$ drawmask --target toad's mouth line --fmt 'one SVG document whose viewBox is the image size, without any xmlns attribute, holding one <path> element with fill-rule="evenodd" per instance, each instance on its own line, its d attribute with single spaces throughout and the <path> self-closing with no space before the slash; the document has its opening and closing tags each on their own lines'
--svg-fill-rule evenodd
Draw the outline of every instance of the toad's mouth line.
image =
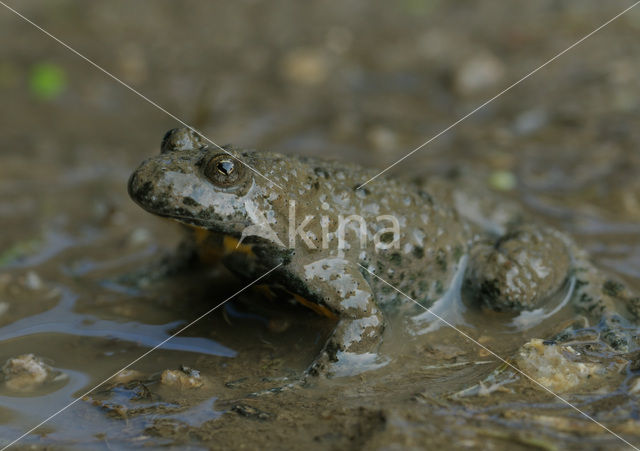
<svg viewBox="0 0 640 451">
<path fill-rule="evenodd" d="M 134 200 L 137 204 L 145 210 L 154 215 L 163 218 L 175 221 L 182 224 L 194 227 L 205 229 L 214 232 L 223 233 L 214 227 L 215 221 L 201 219 L 175 213 L 171 213 L 150 207 Z M 226 221 L 225 219 L 224 224 L 227 226 L 238 227 L 240 230 L 245 227 L 246 227 L 252 224 L 250 222 L 236 221 Z M 235 233 L 225 231 L 224 234 L 232 236 L 240 236 L 241 232 Z"/>
<path fill-rule="evenodd" d="M 155 213 L 157 215 L 167 219 L 173 220 L 179 223 L 199 228 L 202 228 L 213 231 L 217 231 L 212 229 L 214 222 L 212 221 L 203 220 L 195 218 L 191 218 L 186 216 L 170 214 L 161 214 Z M 234 222 L 224 221 L 225 225 L 229 225 L 241 227 L 246 227 L 248 224 L 244 222 Z M 225 235 L 236 236 L 234 235 L 240 236 L 240 233 L 234 234 L 235 233 L 224 232 Z"/>
</svg>

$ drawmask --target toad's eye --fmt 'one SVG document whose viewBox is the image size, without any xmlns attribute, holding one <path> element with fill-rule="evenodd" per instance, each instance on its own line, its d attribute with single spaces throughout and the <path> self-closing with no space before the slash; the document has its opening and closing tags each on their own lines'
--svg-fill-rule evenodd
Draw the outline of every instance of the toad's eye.
<svg viewBox="0 0 640 451">
<path fill-rule="evenodd" d="M 235 160 L 231 156 L 224 154 L 213 156 L 205 165 L 204 168 L 204 174 L 213 184 L 223 187 L 228 187 L 234 185 L 241 179 L 243 164 Z"/>
<path fill-rule="evenodd" d="M 235 166 L 233 161 L 229 160 L 221 160 L 217 163 L 216 167 L 218 171 L 224 175 L 229 176 L 235 170 Z"/>
</svg>

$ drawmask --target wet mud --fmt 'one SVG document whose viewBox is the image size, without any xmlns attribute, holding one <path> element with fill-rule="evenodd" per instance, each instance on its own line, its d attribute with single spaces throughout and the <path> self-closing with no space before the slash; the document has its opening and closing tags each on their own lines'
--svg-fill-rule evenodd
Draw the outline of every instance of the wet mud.
<svg viewBox="0 0 640 451">
<path fill-rule="evenodd" d="M 410 0 L 399 2 L 168 2 L 8 2 L 17 9 L 219 143 L 340 160 L 384 168 L 631 4 L 627 2 L 517 1 L 492 5 Z M 162 133 L 178 124 L 4 9 L 0 9 L 0 90 L 3 100 L 0 153 L 0 444 L 7 444 L 243 287 L 221 265 L 131 283 L 131 275 L 172 255 L 180 239 L 179 226 L 144 213 L 127 196 L 127 178 L 143 158 L 158 154 Z M 257 290 L 247 290 L 89 394 L 15 445 L 40 449 L 126 449 L 144 447 L 307 449 L 418 449 L 425 448 L 558 449 L 625 449 L 629 446 L 456 331 L 440 324 L 424 334 L 412 335 L 402 314 L 391 317 L 380 352 L 391 360 L 387 366 L 350 377 L 312 378 L 297 384 L 336 323 L 298 305 L 268 300 Z M 390 171 L 405 178 L 460 173 L 523 206 L 539 222 L 566 232 L 590 255 L 595 265 L 640 294 L 640 133 L 636 123 L 640 109 L 637 48 L 640 11 L 631 11 Z M 638 411 L 640 357 L 634 344 L 624 353 L 603 344 L 601 328 L 565 307 L 538 325 L 513 329 L 499 316 L 461 307 L 462 330 L 631 443 L 640 446 Z M 65 87 L 45 95 L 33 86 L 34 69 L 44 62 L 64 70 Z M 582 335 L 549 342 L 573 323 L 581 326 Z"/>
</svg>

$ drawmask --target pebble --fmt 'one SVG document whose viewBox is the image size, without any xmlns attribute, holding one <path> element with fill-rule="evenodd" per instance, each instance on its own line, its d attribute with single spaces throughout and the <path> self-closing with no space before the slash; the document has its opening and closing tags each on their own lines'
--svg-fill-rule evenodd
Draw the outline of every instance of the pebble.
<svg viewBox="0 0 640 451">
<path fill-rule="evenodd" d="M 202 386 L 204 382 L 199 371 L 183 366 L 178 370 L 166 370 L 162 372 L 161 379 L 161 383 L 164 385 L 184 389 L 198 388 Z"/>
<path fill-rule="evenodd" d="M 296 49 L 286 54 L 282 60 L 281 65 L 281 73 L 284 78 L 291 82 L 303 85 L 318 85 L 326 80 L 328 73 L 328 62 L 325 56 L 319 51 L 312 49 Z"/>
<path fill-rule="evenodd" d="M 25 354 L 8 360 L 2 368 L 2 373 L 6 387 L 13 391 L 24 392 L 28 392 L 33 391 L 44 384 L 53 369 L 43 362 L 41 358 L 37 357 L 33 354 Z"/>
<path fill-rule="evenodd" d="M 390 129 L 386 127 L 378 125 L 370 128 L 367 132 L 366 136 L 368 141 L 377 151 L 384 152 L 390 152 L 397 149 L 398 141 L 396 133 Z"/>
<path fill-rule="evenodd" d="M 472 94 L 495 85 L 503 78 L 505 71 L 504 67 L 501 61 L 489 53 L 485 53 L 469 58 L 459 69 L 455 75 L 455 84 L 459 92 L 463 94 Z"/>
<path fill-rule="evenodd" d="M 516 133 L 520 135 L 526 135 L 535 132 L 546 125 L 549 121 L 549 117 L 545 111 L 540 109 L 532 109 L 519 114 L 514 121 L 513 128 Z"/>
<path fill-rule="evenodd" d="M 151 233 L 148 229 L 142 228 L 137 228 L 133 230 L 129 237 L 129 243 L 134 246 L 147 244 L 151 239 Z"/>
<path fill-rule="evenodd" d="M 136 380 L 140 380 L 145 378 L 145 375 L 139 371 L 135 370 L 131 370 L 127 369 L 120 372 L 112 379 L 112 382 L 116 384 L 122 384 L 130 382 Z"/>
<path fill-rule="evenodd" d="M 566 392 L 578 386 L 593 377 L 604 374 L 604 367 L 596 363 L 575 361 L 567 358 L 565 354 L 578 356 L 571 346 L 553 345 L 545 345 L 543 339 L 532 339 L 521 347 L 514 361 L 523 372 L 554 392 Z"/>
<path fill-rule="evenodd" d="M 24 283 L 27 288 L 35 291 L 41 289 L 43 284 L 41 279 L 38 274 L 33 271 L 28 271 L 25 278 L 25 282 Z"/>
</svg>

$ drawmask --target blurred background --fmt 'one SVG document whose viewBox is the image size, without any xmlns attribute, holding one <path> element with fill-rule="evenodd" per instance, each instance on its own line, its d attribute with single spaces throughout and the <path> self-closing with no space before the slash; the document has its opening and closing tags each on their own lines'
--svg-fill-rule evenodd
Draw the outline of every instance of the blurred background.
<svg viewBox="0 0 640 451">
<path fill-rule="evenodd" d="M 169 1 L 153 0 L 96 2 L 7 0 L 8 4 L 219 144 L 341 159 L 384 168 L 632 4 L 628 1 L 560 0 L 483 2 L 431 0 L 371 1 Z M 129 200 L 126 190 L 127 177 L 141 160 L 158 152 L 163 133 L 179 124 L 9 11 L 0 6 L 0 95 L 2 99 L 0 159 L 0 341 L 1 361 L 27 351 L 40 355 L 76 382 L 31 395 L 32 407 L 0 392 L 0 436 L 20 434 L 59 407 L 89 381 L 98 381 L 168 334 L 176 320 L 192 318 L 207 305 L 126 290 L 103 281 L 157 257 L 177 241 L 175 229 L 142 211 Z M 598 263 L 640 290 L 640 76 L 639 40 L 640 7 L 617 20 L 391 170 L 391 174 L 422 177 L 464 166 L 477 169 L 488 185 L 519 200 L 542 220 L 570 232 Z M 78 432 L 71 412 L 52 424 L 50 438 L 30 438 L 35 443 L 92 443 L 110 427 L 119 432 L 122 423 L 104 423 L 104 415 L 77 405 L 97 426 Z M 252 325 L 246 343 L 228 340 L 235 330 L 218 317 L 219 335 L 211 336 L 208 325 L 198 332 L 223 343 L 217 355 L 252 350 Z M 175 365 L 175 355 L 168 351 L 150 359 L 142 369 L 150 373 Z M 283 340 L 311 333 L 294 325 Z M 196 341 L 182 344 L 197 356 Z M 130 437 L 137 436 L 146 426 L 136 425 Z M 67 294 L 68 304 L 55 304 Z"/>
</svg>

